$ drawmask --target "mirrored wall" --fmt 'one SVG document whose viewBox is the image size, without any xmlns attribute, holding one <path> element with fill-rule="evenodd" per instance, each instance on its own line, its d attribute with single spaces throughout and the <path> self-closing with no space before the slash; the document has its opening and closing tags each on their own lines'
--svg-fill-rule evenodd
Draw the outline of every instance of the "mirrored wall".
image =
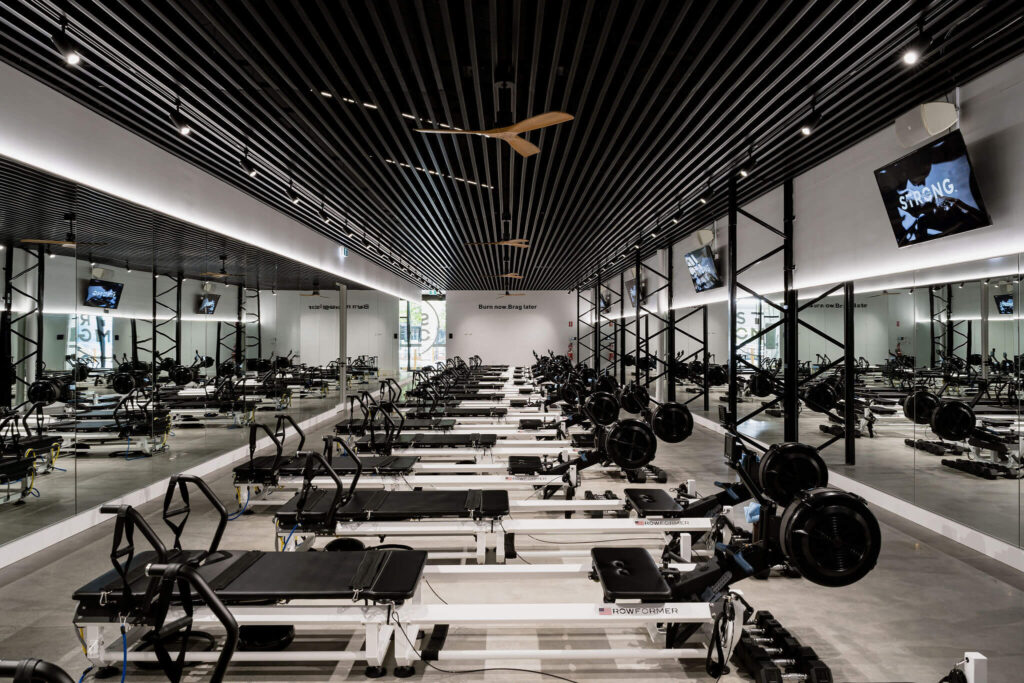
<svg viewBox="0 0 1024 683">
<path fill-rule="evenodd" d="M 843 348 L 846 302 L 842 289 L 819 299 L 831 286 L 800 292 L 800 324 L 797 355 L 800 380 L 811 380 L 802 389 L 798 409 L 800 440 L 824 447 L 821 452 L 832 471 L 1007 542 L 1024 545 L 1021 499 L 1021 407 L 1019 395 L 1024 329 L 1020 314 L 1021 256 L 1009 256 L 854 282 L 853 306 L 855 439 L 852 455 L 845 452 L 844 421 Z M 761 334 L 779 319 L 773 306 L 751 297 L 737 301 L 738 338 L 755 340 L 741 349 L 744 362 L 780 378 L 785 337 L 780 328 Z M 753 369 L 741 363 L 740 415 L 764 409 L 741 425 L 742 433 L 768 443 L 783 441 L 783 406 L 755 386 Z M 707 338 L 713 366 L 727 361 L 727 308 L 724 302 L 707 305 Z M 724 372 L 709 382 L 710 398 L 707 411 L 699 400 L 691 404 L 694 412 L 717 422 L 726 397 Z M 835 405 L 817 406 L 807 387 L 833 383 Z M 684 400 L 699 391 L 702 379 L 687 378 L 678 387 Z M 699 314 L 681 326 L 700 338 L 702 333 Z M 700 345 L 679 333 L 677 347 L 692 352 Z M 781 304 L 781 296 L 769 296 L 769 300 Z"/>
<path fill-rule="evenodd" d="M 398 300 L 246 244 L 0 158 L 0 250 L 5 298 L 0 317 L 0 342 L 10 370 L 0 378 L 0 545 L 247 445 L 249 425 L 255 421 L 272 423 L 276 413 L 288 413 L 298 422 L 337 412 L 346 389 L 376 387 L 377 378 L 398 375 Z"/>
</svg>

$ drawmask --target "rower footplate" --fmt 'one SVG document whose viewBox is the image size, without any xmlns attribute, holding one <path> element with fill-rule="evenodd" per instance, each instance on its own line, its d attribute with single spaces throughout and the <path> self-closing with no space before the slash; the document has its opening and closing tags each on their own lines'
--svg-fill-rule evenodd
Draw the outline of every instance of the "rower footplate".
<svg viewBox="0 0 1024 683">
<path fill-rule="evenodd" d="M 651 488 L 630 488 L 624 490 L 627 506 L 636 511 L 639 517 L 680 517 L 684 509 L 665 489 Z"/>
<path fill-rule="evenodd" d="M 655 562 L 648 551 L 642 548 L 593 548 L 591 552 L 594 571 L 600 581 L 606 603 L 622 599 L 637 599 L 647 602 L 660 602 L 672 599 L 672 593 Z"/>
</svg>

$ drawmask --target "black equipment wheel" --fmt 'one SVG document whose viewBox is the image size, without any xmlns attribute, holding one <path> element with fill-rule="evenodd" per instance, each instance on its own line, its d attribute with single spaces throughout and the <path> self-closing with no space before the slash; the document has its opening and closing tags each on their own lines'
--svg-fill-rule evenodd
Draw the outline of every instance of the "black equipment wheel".
<svg viewBox="0 0 1024 683">
<path fill-rule="evenodd" d="M 27 392 L 27 396 L 30 401 L 34 403 L 41 403 L 48 406 L 60 400 L 63 387 L 59 380 L 47 378 L 34 381 L 29 387 Z"/>
<path fill-rule="evenodd" d="M 751 393 L 755 396 L 760 397 L 768 397 L 774 393 L 774 385 L 773 376 L 770 372 L 763 370 L 758 370 L 751 378 L 748 385 Z"/>
<path fill-rule="evenodd" d="M 236 372 L 236 364 L 233 360 L 229 359 L 222 362 L 218 367 L 218 376 L 225 377 L 234 375 Z"/>
<path fill-rule="evenodd" d="M 728 371 L 724 366 L 718 365 L 710 365 L 707 371 L 708 385 L 715 386 L 723 385 L 728 383 Z M 703 367 L 699 372 L 703 373 Z"/>
<path fill-rule="evenodd" d="M 597 378 L 595 386 L 596 391 L 614 394 L 618 391 L 619 385 L 615 377 L 611 375 L 603 375 Z"/>
<path fill-rule="evenodd" d="M 123 372 L 118 372 L 113 377 L 111 381 L 111 386 L 116 393 L 121 394 L 127 394 L 136 388 L 136 379 L 132 374 Z"/>
<path fill-rule="evenodd" d="M 683 404 L 675 402 L 667 402 L 660 405 L 655 411 L 651 420 L 653 430 L 657 437 L 669 443 L 679 443 L 688 438 L 693 432 L 694 423 L 692 415 L 687 407 Z"/>
<path fill-rule="evenodd" d="M 780 544 L 785 557 L 805 578 L 820 585 L 838 587 L 854 584 L 872 570 L 878 559 L 881 542 L 880 528 L 873 514 L 861 498 L 845 491 L 825 488 L 817 488 L 800 493 L 785 509 L 780 522 Z"/>
<path fill-rule="evenodd" d="M 807 386 L 804 392 L 803 399 L 808 408 L 816 412 L 827 412 L 836 406 L 839 400 L 840 395 L 834 383 L 823 381 Z"/>
<path fill-rule="evenodd" d="M 625 419 L 615 424 L 606 437 L 605 444 L 608 455 L 617 466 L 627 470 L 637 469 L 653 461 L 657 447 L 657 438 L 651 426 L 642 420 L 634 419 Z"/>
<path fill-rule="evenodd" d="M 178 364 L 176 362 L 173 358 L 167 357 L 163 357 L 160 361 L 158 365 L 158 370 L 164 372 L 171 373 Z"/>
<path fill-rule="evenodd" d="M 259 359 L 257 362 L 257 371 L 263 373 L 267 372 L 273 369 L 273 363 L 268 359 Z"/>
<path fill-rule="evenodd" d="M 277 356 L 273 361 L 275 368 L 280 369 L 285 369 L 291 366 L 291 359 L 286 356 Z"/>
<path fill-rule="evenodd" d="M 90 366 L 84 363 L 79 362 L 74 365 L 73 371 L 74 381 L 83 381 L 87 379 L 91 372 Z"/>
<path fill-rule="evenodd" d="M 633 414 L 638 414 L 647 407 L 650 401 L 649 391 L 641 385 L 637 384 L 631 384 L 622 388 L 619 392 L 619 402 L 622 408 L 627 412 Z"/>
<path fill-rule="evenodd" d="M 903 402 L 903 411 L 905 416 L 916 424 L 929 425 L 931 421 L 931 414 L 939 407 L 940 401 L 939 397 L 930 391 L 923 389 L 918 389 L 907 396 Z"/>
<path fill-rule="evenodd" d="M 619 406 L 618 402 L 613 394 L 601 391 L 597 391 L 592 394 L 587 399 L 585 403 L 585 410 L 595 424 L 602 426 L 608 426 L 614 423 L 618 418 L 619 410 Z"/>
<path fill-rule="evenodd" d="M 215 365 L 215 361 L 213 357 L 209 356 L 205 356 L 201 358 L 201 366 L 207 369 L 211 368 Z"/>
<path fill-rule="evenodd" d="M 194 377 L 191 369 L 178 364 L 170 370 L 169 375 L 170 379 L 178 386 L 183 386 L 193 381 Z"/>
<path fill-rule="evenodd" d="M 576 381 L 569 381 L 562 384 L 559 389 L 559 398 L 569 404 L 576 404 L 585 393 L 585 389 L 582 384 Z"/>
<path fill-rule="evenodd" d="M 636 365 L 636 357 L 632 354 L 626 354 L 623 358 L 623 364 L 628 367 Z"/>
<path fill-rule="evenodd" d="M 809 489 L 825 487 L 828 483 L 828 469 L 816 448 L 810 445 L 796 442 L 773 444 L 761 457 L 757 469 L 757 480 L 762 490 L 767 496 L 780 505 L 786 506 L 801 492 Z"/>
<path fill-rule="evenodd" d="M 935 434 L 944 439 L 952 441 L 961 441 L 967 439 L 973 432 L 976 426 L 976 417 L 973 409 L 966 403 L 959 401 L 942 402 L 931 412 L 930 421 L 930 427 Z"/>
</svg>

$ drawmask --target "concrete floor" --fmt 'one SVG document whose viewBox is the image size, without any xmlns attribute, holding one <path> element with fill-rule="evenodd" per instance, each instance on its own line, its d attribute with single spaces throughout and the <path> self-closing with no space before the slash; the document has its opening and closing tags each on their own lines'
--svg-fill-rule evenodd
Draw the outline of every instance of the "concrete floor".
<svg viewBox="0 0 1024 683">
<path fill-rule="evenodd" d="M 174 427 L 168 441 L 168 448 L 149 457 L 132 455 L 127 458 L 102 454 L 75 457 L 63 453 L 55 465 L 61 469 L 36 478 L 34 486 L 39 495 L 28 497 L 23 505 L 0 504 L 0 545 L 94 507 L 114 498 L 146 486 L 248 442 L 248 429 L 218 425 L 198 428 Z M 298 422 L 330 409 L 338 404 L 338 392 L 335 388 L 326 398 L 295 398 L 287 411 Z M 277 411 L 257 411 L 257 421 L 272 423 Z"/>
<path fill-rule="evenodd" d="M 822 450 L 822 457 L 834 471 L 1014 545 L 1024 545 L 1024 501 L 1021 490 L 1021 481 L 1008 479 L 987 480 L 942 465 L 942 459 L 965 456 L 936 456 L 904 445 L 904 438 L 938 440 L 927 426 L 915 425 L 899 413 L 893 416 L 881 416 L 875 425 L 875 438 L 862 437 L 856 441 L 856 465 L 845 465 L 842 440 Z M 783 440 L 782 419 L 761 414 L 740 426 L 743 433 L 769 443 Z M 800 414 L 800 434 L 803 441 L 819 446 L 831 437 L 821 432 L 818 425 L 829 423 L 825 416 L 805 409 Z M 710 411 L 697 410 L 699 400 L 690 405 L 696 413 L 718 422 L 718 406 L 724 403 L 718 399 L 725 394 L 717 388 L 713 390 Z M 745 397 L 739 408 L 741 415 L 760 407 L 761 398 Z"/>
<path fill-rule="evenodd" d="M 1024 576 L 974 552 L 876 509 L 882 524 L 884 543 L 879 565 L 865 580 L 844 589 L 826 589 L 802 580 L 779 578 L 737 584 L 756 608 L 771 610 L 804 644 L 812 646 L 831 668 L 836 681 L 937 681 L 966 649 L 981 651 L 991 659 L 991 681 L 1021 680 L 1024 663 L 1019 637 L 1024 631 Z M 70 622 L 75 607 L 69 596 L 76 587 L 109 568 L 110 524 L 106 523 L 0 572 L 0 657 L 8 659 L 34 656 L 58 662 L 76 677 L 86 664 Z M 561 675 L 576 681 L 631 680 L 707 680 L 702 663 L 655 662 L 625 659 L 612 662 L 479 662 L 451 668 L 518 666 Z M 538 585 L 463 582 L 433 586 L 447 600 L 488 602 L 600 600 L 596 583 L 574 579 Z M 524 646 L 600 647 L 608 643 L 630 643 L 636 634 L 595 630 L 525 629 L 498 635 L 454 628 L 448 644 L 453 647 Z M 672 484 L 694 477 L 700 491 L 711 491 L 713 482 L 731 476 L 721 458 L 721 437 L 698 428 L 692 439 L 674 446 L 661 445 L 656 463 L 670 472 Z M 362 667 L 319 665 L 237 665 L 229 669 L 229 681 L 317 681 L 362 679 Z M 269 514 L 259 512 L 230 523 L 221 547 L 272 549 L 273 539 Z M 543 680 L 532 673 L 497 671 L 469 676 L 469 680 Z M 584 488 L 599 491 L 623 488 L 618 479 L 588 473 Z M 190 522 L 192 533 L 200 536 L 212 531 L 213 515 L 196 509 Z M 216 491 L 226 500 L 233 494 L 229 473 L 209 478 Z M 128 680 L 163 680 L 160 674 L 131 667 Z M 447 676 L 417 665 L 417 677 L 439 679 Z M 195 667 L 185 680 L 204 680 L 210 670 Z M 722 681 L 749 680 L 730 673 Z M 147 516 L 155 517 L 156 505 L 147 505 Z M 423 601 L 437 601 L 428 591 Z"/>
</svg>

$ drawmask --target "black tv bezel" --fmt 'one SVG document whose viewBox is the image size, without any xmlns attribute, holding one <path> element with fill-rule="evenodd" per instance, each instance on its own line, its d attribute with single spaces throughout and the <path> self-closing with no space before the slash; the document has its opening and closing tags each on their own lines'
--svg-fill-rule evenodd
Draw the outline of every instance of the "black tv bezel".
<svg viewBox="0 0 1024 683">
<path fill-rule="evenodd" d="M 648 299 L 646 287 L 647 283 L 647 278 L 641 278 L 638 293 L 641 306 L 645 305 Z M 625 282 L 624 285 L 626 295 L 628 296 L 631 304 L 631 308 L 636 309 L 637 305 L 636 298 L 630 295 L 631 286 L 636 280 L 635 278 Z"/>
<path fill-rule="evenodd" d="M 85 289 L 82 299 L 82 304 L 84 307 L 97 308 L 104 310 L 117 310 L 123 297 L 124 283 L 111 281 L 101 280 L 97 278 L 90 278 L 86 283 Z M 89 288 L 95 285 L 104 286 L 112 286 L 117 289 L 117 294 L 116 303 L 112 306 L 104 306 L 88 303 L 89 295 Z"/>
<path fill-rule="evenodd" d="M 216 309 L 219 304 L 219 300 L 222 295 L 220 294 L 213 294 L 204 292 L 198 294 L 195 313 L 197 315 L 215 315 Z M 201 311 L 201 303 L 203 299 L 208 297 L 216 299 L 215 300 L 214 310 L 209 313 L 205 313 Z"/>
<path fill-rule="evenodd" d="M 976 169 L 970 157 L 970 152 L 959 128 L 932 140 L 874 170 L 873 174 L 889 227 L 900 249 L 928 243 L 946 237 L 969 232 L 992 225 L 992 219 L 980 190 L 977 180 Z M 897 233 L 882 189 L 879 185 L 879 173 L 904 162 L 908 159 L 934 146 L 950 139 L 958 140 L 963 150 L 970 172 L 970 186 L 971 192 L 978 205 L 978 210 L 985 216 L 985 222 L 967 229 L 917 240 L 912 242 L 905 242 Z"/>
<path fill-rule="evenodd" d="M 687 264 L 687 269 L 696 294 L 711 291 L 724 286 L 725 282 L 720 270 L 718 255 L 707 243 L 684 254 L 684 264 L 687 257 L 699 251 L 705 251 L 711 259 L 714 266 L 717 280 L 717 285 L 703 289 L 697 289 L 697 283 L 691 267 Z"/>
</svg>

